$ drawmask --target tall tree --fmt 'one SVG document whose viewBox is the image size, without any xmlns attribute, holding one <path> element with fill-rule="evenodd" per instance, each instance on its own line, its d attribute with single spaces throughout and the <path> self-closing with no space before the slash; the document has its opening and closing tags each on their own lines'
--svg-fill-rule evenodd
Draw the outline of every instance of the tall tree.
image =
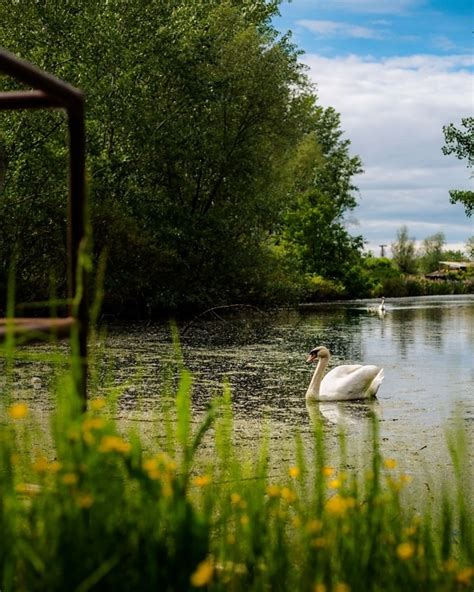
<svg viewBox="0 0 474 592">
<path fill-rule="evenodd" d="M 332 108 L 323 108 L 313 104 L 312 109 L 313 118 L 306 134 L 299 144 L 289 168 L 289 176 L 291 180 L 286 218 L 287 228 L 285 235 L 286 247 L 299 267 L 306 273 L 317 274 L 328 278 L 346 282 L 349 278 L 351 269 L 358 263 L 363 243 L 362 237 L 352 237 L 345 228 L 345 216 L 356 207 L 355 192 L 357 188 L 353 183 L 353 177 L 363 171 L 359 157 L 350 155 L 350 141 L 344 138 L 340 125 L 340 115 Z"/>
<path fill-rule="evenodd" d="M 443 258 L 443 249 L 446 243 L 444 233 L 439 232 L 424 239 L 423 240 L 421 248 L 420 267 L 425 273 L 429 273 L 438 269 L 440 260 Z"/>
<path fill-rule="evenodd" d="M 467 159 L 467 167 L 471 169 L 474 164 L 474 117 L 468 117 L 461 120 L 462 127 L 464 127 L 466 131 L 456 128 L 452 123 L 443 127 L 446 145 L 441 149 L 445 155 L 453 154 L 459 159 Z M 466 215 L 470 217 L 474 209 L 474 191 L 470 190 L 450 190 L 451 203 L 455 203 L 459 202 L 463 204 L 465 209 Z"/>
<path fill-rule="evenodd" d="M 393 259 L 401 271 L 408 274 L 416 272 L 417 263 L 416 262 L 416 252 L 415 239 L 410 237 L 407 225 L 404 225 L 397 230 L 397 240 L 391 244 L 391 248 Z"/>
</svg>

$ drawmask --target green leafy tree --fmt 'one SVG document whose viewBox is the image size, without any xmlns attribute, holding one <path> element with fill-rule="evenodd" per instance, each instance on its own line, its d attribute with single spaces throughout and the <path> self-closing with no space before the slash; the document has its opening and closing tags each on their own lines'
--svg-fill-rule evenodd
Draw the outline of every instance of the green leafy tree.
<svg viewBox="0 0 474 592">
<path fill-rule="evenodd" d="M 360 262 L 363 239 L 359 236 L 351 236 L 345 226 L 345 216 L 356 207 L 355 192 L 357 188 L 353 183 L 353 177 L 363 171 L 359 157 L 349 155 L 350 141 L 344 138 L 340 125 L 340 115 L 332 108 L 323 108 L 313 105 L 313 115 L 310 128 L 300 143 L 294 157 L 289 166 L 288 174 L 291 181 L 288 193 L 288 203 L 284 238 L 287 249 L 298 268 L 307 274 L 313 274 L 341 282 L 347 287 L 349 295 L 361 289 L 359 284 L 360 276 L 356 269 Z"/>
<path fill-rule="evenodd" d="M 410 237 L 407 226 L 405 224 L 397 230 L 397 240 L 391 244 L 392 258 L 402 273 L 411 274 L 415 273 L 417 268 L 416 253 L 415 239 Z"/>
<path fill-rule="evenodd" d="M 452 123 L 443 127 L 446 145 L 441 149 L 445 155 L 453 154 L 459 159 L 467 159 L 467 164 L 468 168 L 472 168 L 474 161 L 474 117 L 468 117 L 461 120 L 462 127 L 464 127 L 466 131 L 456 128 Z M 466 215 L 470 217 L 474 209 L 474 191 L 470 190 L 450 190 L 451 203 L 462 203 L 465 209 Z"/>
<path fill-rule="evenodd" d="M 445 243 L 445 235 L 441 231 L 423 239 L 419 264 L 422 271 L 426 273 L 429 273 L 438 269 L 440 260 L 443 260 L 443 250 Z"/>
</svg>

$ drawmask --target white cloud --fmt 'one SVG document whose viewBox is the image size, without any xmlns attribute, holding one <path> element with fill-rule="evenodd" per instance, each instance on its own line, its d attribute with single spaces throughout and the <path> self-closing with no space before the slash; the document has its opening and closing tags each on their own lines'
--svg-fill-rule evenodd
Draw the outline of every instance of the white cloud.
<svg viewBox="0 0 474 592">
<path fill-rule="evenodd" d="M 444 231 L 449 245 L 463 243 L 474 231 L 473 221 L 466 218 L 460 205 L 454 206 L 449 203 L 448 189 L 467 187 L 472 185 L 466 163 L 450 156 L 444 156 L 441 151 L 444 141 L 442 127 L 450 122 L 460 123 L 461 118 L 472 113 L 473 76 L 469 68 L 473 57 L 464 55 L 440 56 L 418 55 L 385 59 L 363 58 L 354 56 L 329 58 L 318 55 L 307 55 L 305 61 L 310 68 L 310 75 L 316 83 L 321 104 L 334 107 L 341 115 L 341 124 L 352 144 L 353 153 L 361 155 L 366 173 L 356 179 L 360 192 L 360 205 L 354 212 L 360 223 L 353 231 L 365 236 L 371 242 L 393 242 L 397 227 L 404 223 L 420 239 L 435 232 Z"/>
<path fill-rule="evenodd" d="M 375 29 L 351 24 L 345 22 L 325 20 L 310 20 L 304 19 L 297 21 L 297 24 L 321 36 L 330 37 L 356 38 L 359 39 L 382 39 L 383 35 Z"/>
<path fill-rule="evenodd" d="M 413 9 L 421 6 L 425 4 L 424 0 L 307 0 L 307 3 L 313 8 L 347 11 L 359 13 L 384 14 L 404 14 Z"/>
</svg>

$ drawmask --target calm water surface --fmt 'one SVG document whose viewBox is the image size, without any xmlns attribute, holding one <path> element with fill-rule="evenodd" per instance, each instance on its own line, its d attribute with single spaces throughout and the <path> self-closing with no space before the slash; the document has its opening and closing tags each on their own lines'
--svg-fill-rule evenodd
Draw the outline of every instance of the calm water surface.
<svg viewBox="0 0 474 592">
<path fill-rule="evenodd" d="M 346 429 L 349 452 L 356 459 L 366 456 L 371 411 L 378 416 L 384 454 L 401 458 L 400 469 L 413 472 L 440 470 L 449 462 L 445 444 L 445 431 L 457 414 L 471 436 L 474 427 L 474 295 L 452 297 L 435 297 L 387 300 L 387 312 L 382 318 L 368 309 L 375 301 L 355 301 L 267 313 L 252 308 L 219 310 L 191 321 L 179 323 L 184 362 L 194 375 L 193 410 L 198 417 L 212 396 L 221 392 L 223 381 L 228 380 L 232 390 L 237 440 L 243 448 L 251 451 L 261 434 L 264 421 L 268 422 L 271 434 L 271 451 L 274 464 L 290 462 L 293 454 L 292 436 L 296 427 L 311 448 L 311 427 L 316 415 L 322 417 L 329 440 L 334 442 L 340 426 Z M 163 377 L 173 360 L 169 325 L 165 323 L 111 324 L 104 343 L 105 364 L 116 385 L 123 387 L 119 410 L 121 420 L 146 424 L 150 414 L 159 407 Z M 305 362 L 308 351 L 316 345 L 326 345 L 333 354 L 330 365 L 358 363 L 379 365 L 384 368 L 385 377 L 376 402 L 320 403 L 307 408 L 304 395 L 314 369 Z M 17 378 L 26 392 L 29 387 L 28 372 L 43 373 L 45 387 L 47 383 L 47 367 L 29 369 Z M 49 404 L 35 392 L 30 398 Z"/>
</svg>

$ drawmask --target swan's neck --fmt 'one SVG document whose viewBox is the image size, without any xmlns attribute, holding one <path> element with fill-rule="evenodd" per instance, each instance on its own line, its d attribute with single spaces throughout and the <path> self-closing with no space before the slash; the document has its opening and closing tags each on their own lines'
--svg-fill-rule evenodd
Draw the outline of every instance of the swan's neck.
<svg viewBox="0 0 474 592">
<path fill-rule="evenodd" d="M 317 400 L 319 396 L 320 386 L 325 370 L 329 362 L 329 358 L 328 357 L 324 358 L 320 358 L 306 393 L 306 400 Z"/>
</svg>

